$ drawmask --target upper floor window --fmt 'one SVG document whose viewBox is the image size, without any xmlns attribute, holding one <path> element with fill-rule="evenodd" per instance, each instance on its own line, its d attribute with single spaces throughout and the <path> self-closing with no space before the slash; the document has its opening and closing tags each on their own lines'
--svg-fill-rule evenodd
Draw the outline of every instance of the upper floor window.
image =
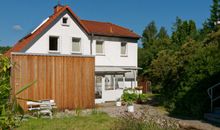
<svg viewBox="0 0 220 130">
<path fill-rule="evenodd" d="M 72 38 L 72 52 L 75 53 L 80 53 L 81 51 L 81 39 L 79 38 Z"/>
<path fill-rule="evenodd" d="M 104 42 L 102 41 L 97 41 L 96 44 L 96 54 L 100 55 L 104 55 Z"/>
<path fill-rule="evenodd" d="M 54 52 L 58 52 L 59 50 L 59 37 L 55 36 L 50 36 L 49 39 L 49 51 Z"/>
<path fill-rule="evenodd" d="M 127 43 L 126 42 L 122 42 L 121 45 L 121 56 L 127 56 Z"/>
<path fill-rule="evenodd" d="M 69 25 L 68 21 L 68 17 L 63 17 L 62 20 L 62 25 Z"/>
</svg>

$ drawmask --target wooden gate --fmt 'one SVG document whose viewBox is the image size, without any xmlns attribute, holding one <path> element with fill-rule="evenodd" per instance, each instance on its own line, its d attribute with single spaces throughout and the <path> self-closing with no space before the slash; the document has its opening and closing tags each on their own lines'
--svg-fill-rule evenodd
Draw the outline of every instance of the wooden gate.
<svg viewBox="0 0 220 130">
<path fill-rule="evenodd" d="M 11 58 L 13 65 L 11 72 L 11 84 L 13 88 L 13 92 L 18 91 L 21 87 L 30 83 L 36 80 L 37 82 L 25 91 L 18 95 L 18 97 L 26 99 L 38 100 L 51 99 L 55 100 L 56 103 L 59 110 L 81 108 L 93 108 L 95 103 L 94 90 L 95 86 L 94 77 L 95 73 L 94 71 L 95 65 L 95 61 L 94 57 L 89 56 L 85 56 L 57 55 L 35 55 L 19 53 L 14 53 Z M 23 108 L 27 109 L 26 101 L 19 101 Z"/>
</svg>

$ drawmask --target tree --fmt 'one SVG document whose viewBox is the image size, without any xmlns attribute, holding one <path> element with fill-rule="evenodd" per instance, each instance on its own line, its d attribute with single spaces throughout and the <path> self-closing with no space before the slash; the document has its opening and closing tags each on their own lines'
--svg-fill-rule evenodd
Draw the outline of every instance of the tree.
<svg viewBox="0 0 220 130">
<path fill-rule="evenodd" d="M 207 94 L 207 89 L 220 81 L 220 59 L 219 61 L 220 53 L 219 49 L 220 47 L 220 30 L 215 30 L 214 22 L 220 19 L 219 0 L 213 0 L 212 13 L 210 20 L 204 22 L 202 30 L 197 30 L 196 23 L 192 20 L 183 20 L 177 17 L 176 21 L 173 27 L 173 31 L 170 37 L 163 26 L 160 29 L 158 33 L 155 23 L 150 23 L 145 29 L 143 33 L 143 40 L 144 48 L 139 48 L 139 66 L 143 68 L 142 73 L 138 74 L 144 74 L 148 80 L 152 81 L 152 87 L 154 90 L 157 89 L 157 92 L 160 93 L 162 102 L 165 107 L 172 113 L 180 114 L 185 116 L 188 115 L 201 118 L 205 112 L 208 112 L 209 108 L 209 98 Z M 214 28 L 210 28 L 211 24 Z"/>
<path fill-rule="evenodd" d="M 149 23 L 145 29 L 142 35 L 143 36 L 142 41 L 144 49 L 145 48 L 149 45 L 153 43 L 155 41 L 157 34 L 157 28 L 154 21 L 153 21 Z"/>
<path fill-rule="evenodd" d="M 6 46 L 7 47 L 2 46 L 0 46 L 0 54 L 3 54 L 8 50 L 12 47 Z"/>
<path fill-rule="evenodd" d="M 159 51 L 160 52 L 162 50 L 168 49 L 171 45 L 170 46 L 170 42 L 171 44 L 169 36 L 167 33 L 166 29 L 163 27 L 161 27 L 158 33 L 157 28 L 155 22 L 150 22 L 146 27 L 143 33 L 142 41 L 143 43 L 143 48 L 139 48 L 138 55 L 139 62 L 138 62 L 140 67 L 143 68 L 143 69 L 139 71 L 139 74 L 145 75 L 145 77 L 149 77 L 149 71 L 150 73 L 149 67 L 152 61 L 152 60 L 156 58 Z"/>
<path fill-rule="evenodd" d="M 157 35 L 158 39 L 162 40 L 167 39 L 169 39 L 169 35 L 167 33 L 167 29 L 166 31 L 165 27 L 161 27 L 158 34 Z"/>
<path fill-rule="evenodd" d="M 219 6 L 220 8 L 219 1 L 220 0 L 213 0 L 213 5 L 211 7 L 211 11 L 210 9 L 211 14 L 209 20 L 208 18 L 209 27 L 210 29 L 216 31 L 216 24 L 219 19 L 220 21 L 220 11 Z"/>
<path fill-rule="evenodd" d="M 192 20 L 188 20 L 190 21 L 184 20 L 184 21 L 177 17 L 176 22 L 173 27 L 173 32 L 171 38 L 173 43 L 174 43 L 180 46 L 185 42 L 188 40 L 192 39 L 196 39 L 198 31 L 197 30 L 195 22 Z"/>
</svg>

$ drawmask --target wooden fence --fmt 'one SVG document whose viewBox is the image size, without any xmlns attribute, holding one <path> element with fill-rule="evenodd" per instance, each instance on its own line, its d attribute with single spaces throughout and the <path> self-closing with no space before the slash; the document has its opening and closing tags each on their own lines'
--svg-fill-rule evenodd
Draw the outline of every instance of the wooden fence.
<svg viewBox="0 0 220 130">
<path fill-rule="evenodd" d="M 36 100 L 51 99 L 55 100 L 56 103 L 59 110 L 81 108 L 90 108 L 94 107 L 95 101 L 94 90 L 95 86 L 94 75 L 95 75 L 94 71 L 95 61 L 94 57 L 73 56 L 37 55 L 30 55 L 18 53 L 13 53 L 11 59 L 14 64 L 11 71 L 11 83 L 13 87 L 13 92 L 17 92 L 21 87 L 30 83 L 36 80 L 37 82 L 25 91 L 18 95 L 20 98 Z M 19 101 L 23 108 L 27 109 L 26 101 Z"/>
</svg>

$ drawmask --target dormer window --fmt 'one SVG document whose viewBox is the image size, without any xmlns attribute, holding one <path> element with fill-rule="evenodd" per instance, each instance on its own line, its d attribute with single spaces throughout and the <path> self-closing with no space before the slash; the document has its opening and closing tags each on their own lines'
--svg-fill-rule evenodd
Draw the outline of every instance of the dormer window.
<svg viewBox="0 0 220 130">
<path fill-rule="evenodd" d="M 68 22 L 68 18 L 67 17 L 63 17 L 62 20 L 62 25 L 69 25 Z"/>
</svg>

